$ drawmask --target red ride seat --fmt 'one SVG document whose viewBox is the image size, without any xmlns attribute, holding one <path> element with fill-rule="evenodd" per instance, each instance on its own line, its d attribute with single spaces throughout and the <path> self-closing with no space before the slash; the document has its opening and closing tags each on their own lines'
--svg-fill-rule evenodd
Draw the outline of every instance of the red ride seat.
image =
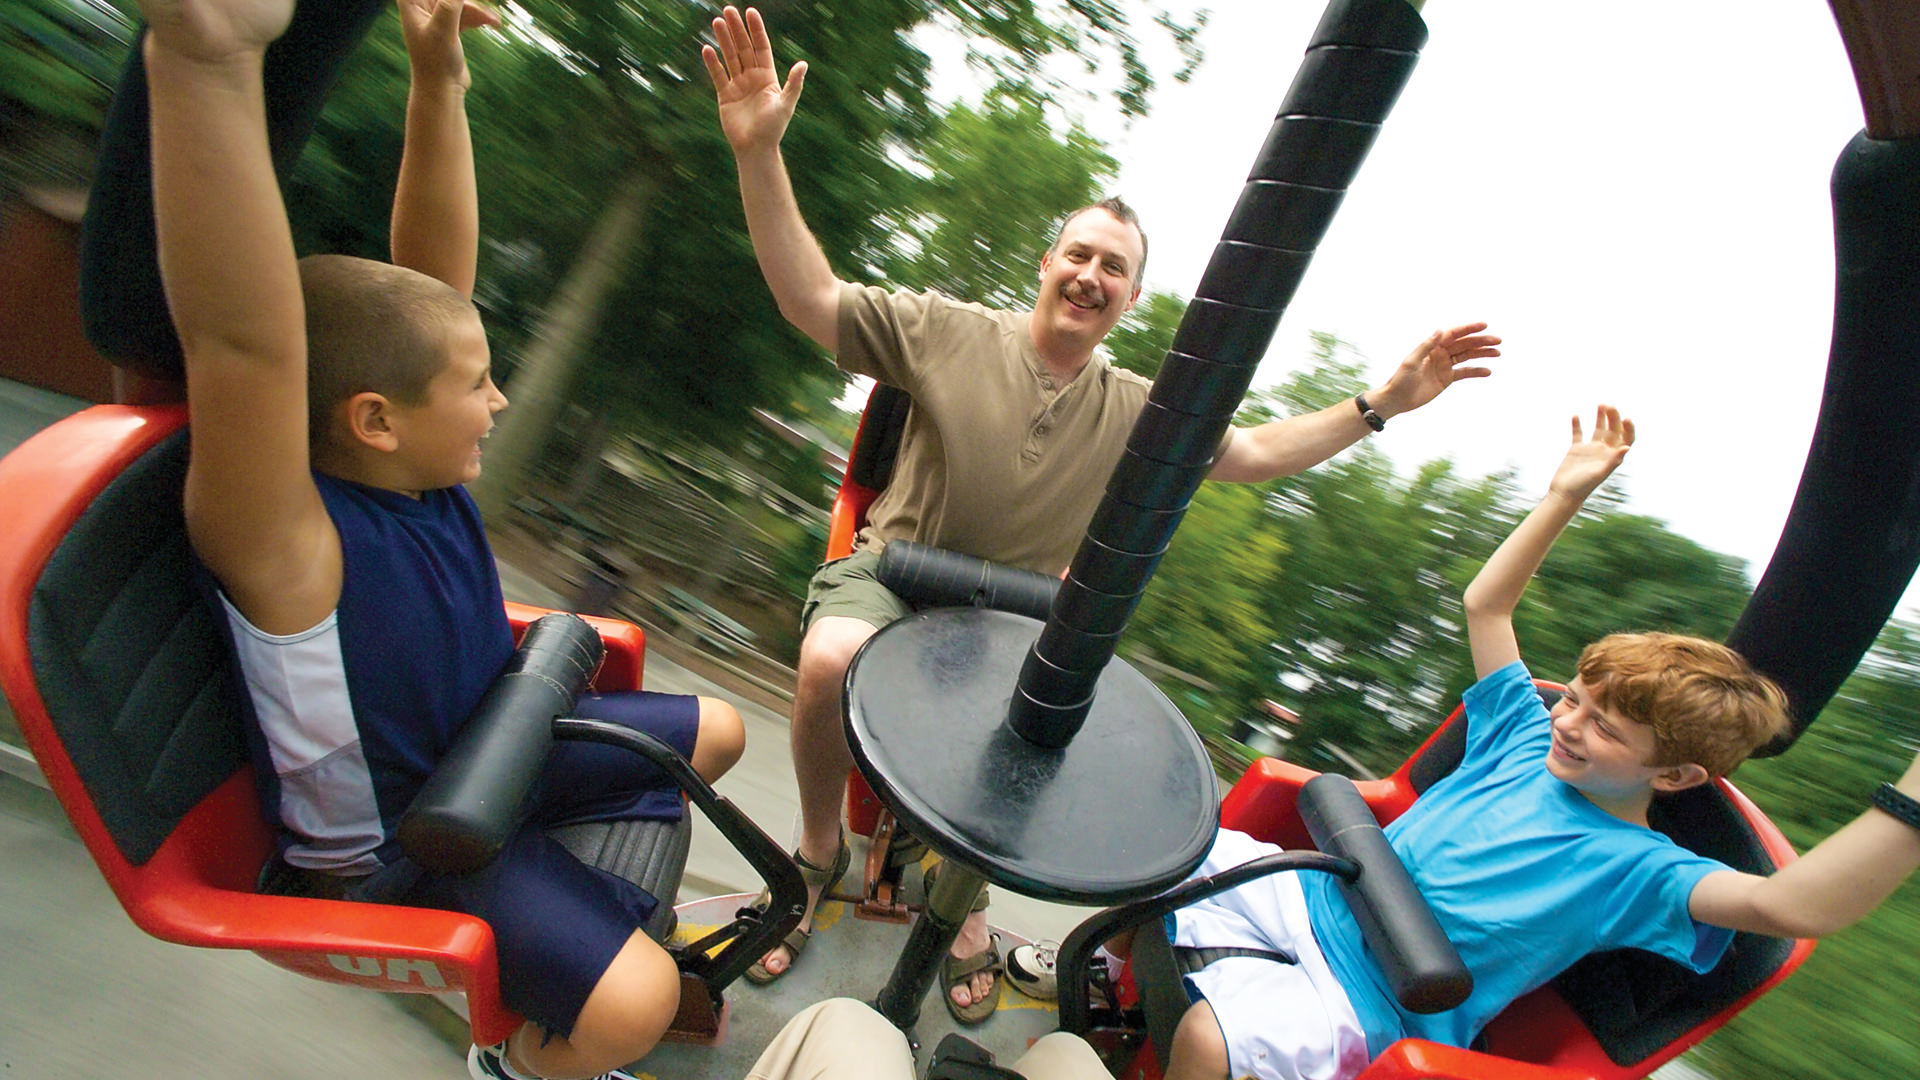
<svg viewBox="0 0 1920 1080">
<path fill-rule="evenodd" d="M 829 561 L 851 555 L 854 536 L 866 523 L 866 510 L 889 481 L 912 400 L 904 390 L 877 382 L 871 391 L 849 454 L 848 466 L 831 508 L 825 559 Z M 846 804 L 849 827 L 856 833 L 871 836 L 880 822 L 883 807 L 856 768 L 849 771 Z"/>
<path fill-rule="evenodd" d="M 184 407 L 99 406 L 59 422 L 0 462 L 0 685 L 47 780 L 116 896 L 136 924 L 158 938 L 186 945 L 253 950 L 272 963 L 321 980 L 392 992 L 463 992 L 476 1043 L 498 1042 L 523 1022 L 501 1003 L 491 929 L 477 918 L 441 911 L 257 894 L 254 885 L 273 842 L 254 787 L 223 633 L 193 576 L 180 506 L 186 454 Z M 560 838 L 586 860 L 634 878 L 663 899 L 652 934 L 671 933 L 671 902 L 685 863 L 690 820 L 675 824 L 625 823 L 593 835 Z M 607 657 L 594 685 L 603 690 L 639 688 L 645 641 L 637 626 L 589 618 L 604 640 Z M 544 610 L 508 604 L 516 635 Z"/>
</svg>

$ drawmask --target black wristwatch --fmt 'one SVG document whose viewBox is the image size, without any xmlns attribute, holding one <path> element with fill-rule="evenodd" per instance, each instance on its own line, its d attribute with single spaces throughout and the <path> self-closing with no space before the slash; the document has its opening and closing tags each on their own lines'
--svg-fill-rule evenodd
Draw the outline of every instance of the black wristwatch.
<svg viewBox="0 0 1920 1080">
<path fill-rule="evenodd" d="M 1898 790 L 1892 783 L 1883 782 L 1874 792 L 1872 798 L 1873 805 L 1911 827 L 1920 830 L 1920 802 Z"/>
<path fill-rule="evenodd" d="M 1385 419 L 1372 409 L 1363 394 L 1357 394 L 1353 400 L 1364 421 L 1372 431 L 1379 432 L 1383 430 L 1385 425 Z"/>
</svg>

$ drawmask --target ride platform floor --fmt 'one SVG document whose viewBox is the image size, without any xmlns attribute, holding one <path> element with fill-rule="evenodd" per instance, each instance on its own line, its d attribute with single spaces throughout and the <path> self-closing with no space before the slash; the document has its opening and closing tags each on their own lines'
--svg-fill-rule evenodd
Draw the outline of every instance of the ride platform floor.
<svg viewBox="0 0 1920 1080">
<path fill-rule="evenodd" d="M 717 1046 L 663 1043 L 633 1070 L 676 1080 L 731 1080 L 745 1076 L 759 1054 L 789 1018 L 815 1002 L 836 996 L 871 1002 L 885 983 L 908 934 L 909 926 L 856 918 L 849 903 L 827 900 L 818 914 L 815 934 L 799 962 L 789 975 L 763 987 L 742 979 L 729 988 L 722 1038 Z M 937 982 L 924 1001 L 918 1024 L 911 1035 L 920 1074 L 925 1072 L 928 1056 L 947 1034 L 957 1031 L 989 1049 L 1004 1063 L 1017 1059 L 1032 1042 L 1057 1028 L 1057 1009 L 1053 1002 L 1035 1000 L 1005 985 L 999 1009 L 988 1022 L 971 1028 L 957 1024 L 940 1002 Z M 676 940 L 690 941 L 730 920 L 735 910 L 753 900 L 753 894 L 743 893 L 681 905 Z M 1007 930 L 996 928 L 1003 954 L 1027 940 Z M 842 888 L 858 889 L 858 860 Z M 909 901 L 919 902 L 917 887 L 909 892 Z M 910 886 L 918 875 L 909 870 Z"/>
</svg>

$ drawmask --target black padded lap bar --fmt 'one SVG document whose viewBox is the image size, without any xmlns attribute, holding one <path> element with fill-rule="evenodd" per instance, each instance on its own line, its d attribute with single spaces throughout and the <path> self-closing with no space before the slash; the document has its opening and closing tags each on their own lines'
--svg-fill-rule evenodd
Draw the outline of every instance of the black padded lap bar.
<svg viewBox="0 0 1920 1080">
<path fill-rule="evenodd" d="M 396 836 L 407 856 L 431 871 L 454 874 L 471 872 L 490 863 L 525 817 L 534 788 L 552 745 L 554 720 L 568 715 L 605 655 L 599 634 L 577 615 L 547 615 L 530 625 L 509 662 L 484 695 L 463 729 L 402 817 Z"/>
<path fill-rule="evenodd" d="M 1171 384 L 1213 388 L 1218 374 L 1190 375 L 1178 369 L 1194 360 L 1251 369 L 1263 355 L 1347 186 L 1364 160 L 1387 114 L 1409 78 L 1427 32 L 1417 12 L 1402 0 L 1334 0 L 1321 19 L 1277 118 L 1261 148 L 1229 226 L 1182 320 L 1161 373 Z M 1160 393 L 1140 422 L 1107 488 L 1095 520 L 1122 552 L 1162 551 L 1175 522 L 1209 467 L 1195 462 L 1202 447 L 1210 457 L 1230 422 L 1232 409 L 1212 399 L 1204 416 Z M 1083 723 L 1100 666 L 1089 666 L 1079 682 L 1053 678 L 1050 665 L 1026 665 L 1007 717 L 1015 732 L 1040 747 L 1063 748 Z M 1115 581 L 1098 590 L 1078 588 L 1071 568 L 1050 620 L 1105 636 L 1122 628 L 1154 567 L 1141 564 L 1137 583 Z M 1168 531 L 1158 537 L 1125 522 L 1129 513 L 1160 512 Z M 1178 433 L 1163 429 L 1171 417 L 1186 422 Z M 1087 610 L 1103 603 L 1121 610 Z"/>
<path fill-rule="evenodd" d="M 970 606 L 1001 610 L 1044 621 L 1060 584 L 1058 578 L 911 541 L 896 540 L 884 547 L 876 573 L 879 581 L 896 594 L 919 607 L 944 606 Z"/>
<path fill-rule="evenodd" d="M 1836 243 L 1835 319 L 1825 387 L 1811 450 L 1779 545 L 1727 643 L 1784 686 L 1790 700 L 1797 736 L 1811 723 L 1872 644 L 1920 564 L 1920 432 L 1909 418 L 1920 409 L 1920 213 L 1920 139 L 1881 142 L 1861 134 L 1842 151 L 1832 174 Z"/>
<path fill-rule="evenodd" d="M 111 482 L 73 526 L 50 559 L 34 588 L 27 621 L 34 678 L 53 724 L 109 834 L 125 859 L 137 866 L 145 863 L 190 809 L 239 768 L 246 757 L 239 696 L 221 626 L 205 593 L 195 584 L 181 506 L 188 437 L 180 431 L 149 451 Z"/>
<path fill-rule="evenodd" d="M 1470 995 L 1473 980 L 1354 784 L 1346 777 L 1326 773 L 1302 786 L 1299 801 L 1300 816 L 1319 851 L 1358 863 L 1362 870 L 1355 880 L 1340 879 L 1339 887 L 1375 957 L 1401 1005 L 1416 1013 L 1435 1013 L 1456 1007 Z"/>
</svg>

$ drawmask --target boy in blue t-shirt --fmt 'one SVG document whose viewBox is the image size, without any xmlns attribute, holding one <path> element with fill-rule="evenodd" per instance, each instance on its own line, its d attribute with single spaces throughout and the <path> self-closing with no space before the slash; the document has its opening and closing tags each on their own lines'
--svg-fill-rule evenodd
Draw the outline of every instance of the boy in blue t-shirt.
<svg viewBox="0 0 1920 1080">
<path fill-rule="evenodd" d="M 677 1011 L 679 977 L 672 959 L 639 928 L 657 902 L 637 887 L 579 863 L 539 827 L 569 821 L 679 816 L 672 784 L 638 759 L 604 747 L 564 744 L 550 758 L 534 820 L 486 870 L 456 877 L 422 873 L 398 855 L 395 823 L 508 656 L 512 645 L 491 553 L 465 485 L 480 475 L 481 445 L 506 401 L 492 383 L 487 343 L 472 301 L 478 224 L 460 26 L 498 20 L 463 0 L 399 0 L 413 80 L 391 238 L 396 266 L 331 255 L 296 261 L 270 149 L 289 134 L 268 120 L 317 109 L 317 101 L 269 104 L 263 81 L 268 45 L 295 23 L 299 55 L 345 56 L 371 19 L 364 2 L 276 0 L 143 0 L 150 30 L 141 43 L 151 111 L 152 185 L 161 278 L 184 359 L 193 420 L 184 512 L 193 548 L 218 582 L 254 711 L 270 809 L 282 827 L 284 859 L 313 892 L 457 909 L 484 917 L 495 931 L 504 1000 L 531 1019 L 504 1044 L 472 1052 L 468 1068 L 478 1078 L 601 1074 L 650 1051 Z M 642 693 L 584 696 L 576 713 L 622 722 L 664 738 L 711 781 L 738 760 L 744 738 L 738 713 L 718 700 Z M 317 96 L 331 79 L 293 63 L 289 79 Z M 95 222 L 111 250 L 117 222 Z M 109 125 L 108 141 L 137 133 Z"/>
<path fill-rule="evenodd" d="M 1920 829 L 1876 807 L 1771 878 L 1742 873 L 1678 847 L 1646 824 L 1652 796 L 1694 786 L 1724 774 L 1789 726 L 1783 693 L 1732 651 L 1716 643 L 1668 634 L 1615 634 L 1586 647 L 1565 697 L 1549 712 L 1521 661 L 1511 619 L 1526 585 L 1563 529 L 1629 451 L 1634 426 L 1603 405 L 1588 440 L 1575 417 L 1572 444 L 1541 502 L 1492 556 L 1464 595 L 1469 641 L 1479 682 L 1464 695 L 1468 744 L 1461 763 L 1387 828 L 1387 835 L 1474 976 L 1474 992 L 1460 1007 L 1423 1016 L 1400 1010 L 1329 875 L 1279 873 L 1176 912 L 1172 937 L 1176 946 L 1234 948 L 1270 954 L 1222 958 L 1189 978 L 1193 1004 L 1180 1023 L 1171 1050 L 1168 1080 L 1218 1080 L 1230 1076 L 1334 1080 L 1355 1075 L 1392 1042 L 1407 1035 L 1464 1048 L 1505 1006 L 1594 950 L 1629 947 L 1657 953 L 1702 972 L 1716 964 L 1735 931 L 1810 938 L 1847 926 L 1875 908 L 1920 862 Z M 1197 874 L 1211 874 L 1279 849 L 1224 829 Z M 1920 798 L 1920 758 L 1896 786 L 1909 799 Z"/>
</svg>

